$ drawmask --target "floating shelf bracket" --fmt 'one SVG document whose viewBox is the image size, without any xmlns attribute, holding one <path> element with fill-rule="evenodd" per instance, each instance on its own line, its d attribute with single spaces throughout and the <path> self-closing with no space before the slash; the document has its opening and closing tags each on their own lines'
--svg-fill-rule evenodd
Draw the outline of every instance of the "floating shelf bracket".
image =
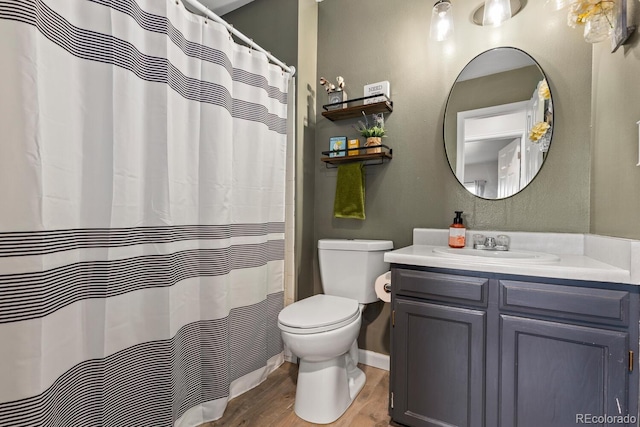
<svg viewBox="0 0 640 427">
<path fill-rule="evenodd" d="M 384 164 L 385 160 L 390 161 L 393 157 L 393 150 L 386 145 L 382 144 L 374 148 L 368 147 L 350 148 L 332 151 L 323 151 L 322 154 L 326 157 L 321 157 L 320 160 L 324 162 L 327 168 L 337 168 L 339 164 L 359 161 L 364 162 L 365 166 Z M 367 153 L 366 150 L 378 149 L 382 150 L 378 153 Z M 343 156 L 329 157 L 333 153 L 346 153 Z M 361 154 L 349 155 L 350 150 L 351 151 L 365 152 Z"/>
<path fill-rule="evenodd" d="M 326 118 L 332 121 L 341 120 L 352 118 L 361 117 L 364 112 L 364 114 L 385 113 L 389 113 L 393 111 L 393 103 L 389 98 L 384 95 L 372 95 L 365 97 L 352 99 L 341 102 L 323 105 L 323 110 L 322 115 Z M 385 97 L 385 100 L 368 104 L 363 103 L 368 99 Z"/>
</svg>

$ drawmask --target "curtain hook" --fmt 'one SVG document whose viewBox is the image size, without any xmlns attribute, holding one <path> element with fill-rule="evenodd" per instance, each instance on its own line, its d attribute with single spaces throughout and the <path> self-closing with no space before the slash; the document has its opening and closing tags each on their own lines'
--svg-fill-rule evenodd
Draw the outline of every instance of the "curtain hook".
<svg viewBox="0 0 640 427">
<path fill-rule="evenodd" d="M 253 39 L 250 39 L 250 43 L 251 42 L 249 46 L 249 53 L 252 53 L 253 51 L 253 43 L 254 43 Z"/>
<path fill-rule="evenodd" d="M 233 24 L 228 24 L 229 26 L 228 30 L 229 36 L 229 40 L 232 41 L 233 41 L 233 36 L 232 36 L 234 28 Z"/>
</svg>

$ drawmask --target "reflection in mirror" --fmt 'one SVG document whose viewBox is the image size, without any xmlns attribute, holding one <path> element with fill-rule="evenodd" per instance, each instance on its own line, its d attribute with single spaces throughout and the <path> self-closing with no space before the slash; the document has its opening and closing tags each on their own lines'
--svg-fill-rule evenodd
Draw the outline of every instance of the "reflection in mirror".
<svg viewBox="0 0 640 427">
<path fill-rule="evenodd" d="M 513 48 L 496 48 L 478 55 L 461 72 L 451 90 L 445 111 L 444 124 L 444 137 L 446 154 L 452 170 L 462 185 L 473 194 L 486 199 L 501 199 L 514 195 L 528 185 L 540 170 L 550 145 L 553 128 L 553 106 L 550 92 L 544 73 L 535 61 L 523 51 Z"/>
</svg>

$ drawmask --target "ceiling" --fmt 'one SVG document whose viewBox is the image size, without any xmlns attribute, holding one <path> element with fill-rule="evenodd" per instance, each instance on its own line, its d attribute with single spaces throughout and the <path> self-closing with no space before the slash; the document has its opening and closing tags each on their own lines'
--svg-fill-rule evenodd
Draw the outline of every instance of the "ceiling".
<svg viewBox="0 0 640 427">
<path fill-rule="evenodd" d="M 213 12 L 219 16 L 221 16 L 225 14 L 243 6 L 249 3 L 254 0 L 197 0 L 201 3 L 208 8 Z M 189 5 L 187 1 L 183 1 L 188 10 L 193 10 Z"/>
<path fill-rule="evenodd" d="M 213 12 L 219 16 L 221 16 L 245 5 L 255 0 L 197 0 L 211 10 Z M 188 4 L 185 0 L 185 5 L 188 9 L 193 10 Z M 323 0 L 316 0 L 317 2 L 321 2 Z"/>
</svg>

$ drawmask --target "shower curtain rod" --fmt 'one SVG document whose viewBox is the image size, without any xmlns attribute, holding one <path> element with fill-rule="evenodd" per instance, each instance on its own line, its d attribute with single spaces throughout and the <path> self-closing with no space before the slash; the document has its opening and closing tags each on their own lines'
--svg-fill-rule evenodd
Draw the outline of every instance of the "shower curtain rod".
<svg viewBox="0 0 640 427">
<path fill-rule="evenodd" d="M 251 39 L 246 36 L 213 12 L 212 12 L 204 5 L 197 0 L 181 0 L 189 4 L 201 12 L 207 17 L 223 25 L 230 32 L 252 48 L 265 54 L 270 61 L 276 64 L 293 76 L 296 70 L 294 66 L 288 66 L 270 53 L 261 47 Z"/>
</svg>

